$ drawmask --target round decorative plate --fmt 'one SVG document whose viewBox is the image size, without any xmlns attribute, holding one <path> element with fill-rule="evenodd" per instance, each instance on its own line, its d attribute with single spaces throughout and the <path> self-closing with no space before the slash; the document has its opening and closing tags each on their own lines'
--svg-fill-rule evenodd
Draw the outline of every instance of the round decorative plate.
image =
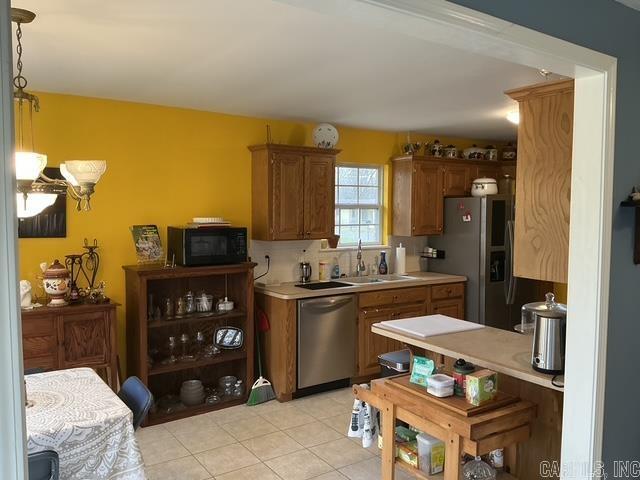
<svg viewBox="0 0 640 480">
<path fill-rule="evenodd" d="M 314 128 L 313 133 L 313 141 L 316 146 L 320 148 L 332 148 L 336 146 L 339 139 L 339 135 L 337 129 L 333 125 L 326 123 L 321 123 Z"/>
</svg>

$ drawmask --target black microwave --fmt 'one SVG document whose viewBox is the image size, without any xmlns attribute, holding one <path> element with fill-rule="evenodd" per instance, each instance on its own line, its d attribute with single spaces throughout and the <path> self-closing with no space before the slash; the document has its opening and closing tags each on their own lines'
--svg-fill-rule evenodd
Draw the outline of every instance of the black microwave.
<svg viewBox="0 0 640 480">
<path fill-rule="evenodd" d="M 203 227 L 199 228 L 179 227 L 169 227 L 167 236 L 168 240 L 168 259 L 172 259 L 175 254 L 175 265 L 188 266 L 199 266 L 220 265 L 247 262 L 247 229 L 232 227 Z"/>
</svg>

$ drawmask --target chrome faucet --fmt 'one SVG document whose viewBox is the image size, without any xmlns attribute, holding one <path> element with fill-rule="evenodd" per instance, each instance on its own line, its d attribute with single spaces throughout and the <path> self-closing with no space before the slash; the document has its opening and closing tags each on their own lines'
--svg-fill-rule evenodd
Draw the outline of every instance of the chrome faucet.
<svg viewBox="0 0 640 480">
<path fill-rule="evenodd" d="M 364 262 L 362 259 L 362 245 L 361 240 L 359 240 L 357 252 L 357 255 L 356 276 L 360 276 L 363 275 L 366 270 L 366 267 Z"/>
</svg>

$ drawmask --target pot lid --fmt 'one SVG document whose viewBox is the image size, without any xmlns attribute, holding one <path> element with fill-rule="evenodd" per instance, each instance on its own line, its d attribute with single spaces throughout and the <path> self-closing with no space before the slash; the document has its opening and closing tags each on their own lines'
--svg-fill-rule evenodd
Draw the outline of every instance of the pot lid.
<svg viewBox="0 0 640 480">
<path fill-rule="evenodd" d="M 566 318 L 567 313 L 567 309 L 566 305 L 555 302 L 555 295 L 550 292 L 545 295 L 546 299 L 544 302 L 536 302 L 523 305 L 522 309 L 540 316 L 551 318 Z"/>
<path fill-rule="evenodd" d="M 47 269 L 47 270 L 60 271 L 66 271 L 66 267 L 59 262 L 60 261 L 56 259 Z"/>
<path fill-rule="evenodd" d="M 484 178 L 478 178 L 476 179 L 471 183 L 476 184 L 495 184 L 497 183 L 495 179 L 483 177 Z"/>
</svg>

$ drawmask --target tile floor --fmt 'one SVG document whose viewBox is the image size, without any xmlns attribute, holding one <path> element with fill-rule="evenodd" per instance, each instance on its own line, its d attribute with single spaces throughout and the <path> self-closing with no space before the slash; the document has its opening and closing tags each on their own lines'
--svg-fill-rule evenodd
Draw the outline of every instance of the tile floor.
<svg viewBox="0 0 640 480">
<path fill-rule="evenodd" d="M 366 449 L 362 448 L 360 439 L 348 439 L 346 432 L 353 402 L 352 391 L 347 388 L 303 398 L 282 404 L 274 401 L 252 407 L 238 406 L 139 430 L 137 435 L 144 458 L 148 480 L 245 480 L 257 479 L 264 480 L 372 480 L 380 478 L 380 456 L 376 446 Z M 395 478 L 402 480 L 413 478 L 399 470 Z"/>
</svg>

